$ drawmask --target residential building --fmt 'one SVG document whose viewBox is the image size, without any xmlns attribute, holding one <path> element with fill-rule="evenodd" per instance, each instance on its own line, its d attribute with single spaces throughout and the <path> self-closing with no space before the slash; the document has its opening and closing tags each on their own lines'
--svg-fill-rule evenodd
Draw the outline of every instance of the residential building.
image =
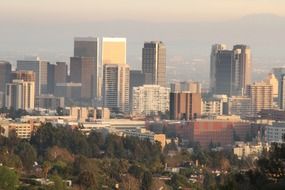
<svg viewBox="0 0 285 190">
<path fill-rule="evenodd" d="M 35 83 L 34 81 L 14 80 L 10 83 L 6 84 L 6 101 L 5 101 L 7 109 L 8 108 L 21 109 L 26 110 L 30 110 L 34 109 L 35 103 Z"/>
<path fill-rule="evenodd" d="M 158 85 L 142 85 L 144 86 L 134 87 L 133 90 L 133 97 L 132 114 L 138 116 L 147 116 L 152 114 L 156 115 L 159 113 L 164 113 L 168 111 L 169 111 L 169 97 L 170 89 L 165 87 L 162 87 Z"/>
<path fill-rule="evenodd" d="M 271 109 L 273 106 L 273 95 L 272 90 L 273 92 L 273 86 L 271 85 L 269 85 L 263 82 L 257 82 L 247 86 L 247 95 L 250 97 L 251 101 L 251 112 L 253 116 L 256 116 L 258 112 L 259 112 L 264 109 Z"/>
</svg>

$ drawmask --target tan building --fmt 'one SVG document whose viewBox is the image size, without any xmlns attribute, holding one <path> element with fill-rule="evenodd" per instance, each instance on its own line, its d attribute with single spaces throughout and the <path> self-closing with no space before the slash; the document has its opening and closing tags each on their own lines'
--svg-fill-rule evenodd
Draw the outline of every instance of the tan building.
<svg viewBox="0 0 285 190">
<path fill-rule="evenodd" d="M 126 64 L 126 38 L 105 38 L 105 36 L 102 40 L 102 64 Z"/>
<path fill-rule="evenodd" d="M 17 80 L 13 80 L 12 83 L 7 84 L 6 87 L 6 107 L 9 108 L 19 109 L 30 110 L 34 109 L 35 105 L 35 82 L 31 81 Z"/>
<path fill-rule="evenodd" d="M 125 113 L 129 113 L 129 88 L 130 70 L 129 65 L 126 64 L 126 38 L 102 38 L 102 53 L 103 75 L 103 103 L 104 107 L 108 107 L 113 111 L 120 111 Z"/>
<path fill-rule="evenodd" d="M 253 116 L 256 116 L 258 112 L 259 112 L 264 109 L 271 109 L 273 106 L 273 86 L 265 83 L 266 82 L 258 82 L 247 86 L 247 94 L 251 99 L 251 112 Z"/>
<path fill-rule="evenodd" d="M 201 116 L 201 112 L 202 105 L 201 94 L 184 92 L 179 92 L 181 93 L 170 93 L 170 119 L 175 120 L 191 120 Z"/>
<path fill-rule="evenodd" d="M 265 78 L 265 83 L 269 85 L 272 85 L 273 89 L 273 97 L 276 98 L 278 97 L 278 81 L 274 74 L 273 73 L 269 73 L 267 76 L 266 80 Z"/>
</svg>

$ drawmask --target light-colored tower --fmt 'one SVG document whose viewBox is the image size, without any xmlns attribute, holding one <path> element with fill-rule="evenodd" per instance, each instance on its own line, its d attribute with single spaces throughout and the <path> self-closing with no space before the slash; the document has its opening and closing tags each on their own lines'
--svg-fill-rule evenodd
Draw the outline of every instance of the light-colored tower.
<svg viewBox="0 0 285 190">
<path fill-rule="evenodd" d="M 18 60 L 17 63 L 17 70 L 29 71 L 29 70 L 34 72 L 36 77 L 35 84 L 35 92 L 36 96 L 40 95 L 41 94 L 46 94 L 48 91 L 48 63 L 47 61 L 43 61 L 38 57 L 31 57 L 33 58 L 29 58 L 26 60 Z"/>
<path fill-rule="evenodd" d="M 120 111 L 126 113 L 130 112 L 129 111 L 129 76 L 130 70 L 128 65 L 126 64 L 104 64 L 103 69 L 103 103 L 104 107 L 110 108 L 114 111 Z"/>
<path fill-rule="evenodd" d="M 165 87 L 162 87 L 158 85 L 142 85 L 144 86 L 134 87 L 133 90 L 133 97 L 132 114 L 135 115 L 142 115 L 146 116 L 152 114 L 158 114 L 158 112 L 160 112 L 164 113 L 169 110 L 169 97 L 170 89 Z"/>
<path fill-rule="evenodd" d="M 276 98 L 278 97 L 278 81 L 274 74 L 273 73 L 269 73 L 267 76 L 267 78 L 265 80 L 266 83 L 272 85 L 273 87 L 273 97 Z"/>
<path fill-rule="evenodd" d="M 240 44 L 233 47 L 234 55 L 235 66 L 236 64 L 235 72 L 237 73 L 235 77 L 236 77 L 235 81 L 236 85 L 235 94 L 238 95 L 243 95 L 246 87 L 247 85 L 251 84 L 252 68 L 251 54 L 251 50 L 249 46 Z"/>
<path fill-rule="evenodd" d="M 35 83 L 34 81 L 14 80 L 13 79 L 12 83 L 8 83 L 6 86 L 6 107 L 9 108 L 19 109 L 30 110 L 34 109 L 35 101 Z"/>
<path fill-rule="evenodd" d="M 152 41 L 150 42 L 145 42 L 142 51 L 142 70 L 145 76 L 145 84 L 151 84 L 158 85 L 166 87 L 166 48 L 162 41 Z"/>
<path fill-rule="evenodd" d="M 273 92 L 272 94 L 273 89 L 272 85 L 267 84 L 264 82 L 257 82 L 259 83 L 254 83 L 250 85 L 247 86 L 246 94 L 251 98 L 251 111 L 253 116 L 256 116 L 258 112 L 259 112 L 264 109 L 272 109 L 273 105 Z"/>
<path fill-rule="evenodd" d="M 125 113 L 129 113 L 129 90 L 130 70 L 129 65 L 126 64 L 126 38 L 102 38 L 102 53 L 103 75 L 103 105 L 115 111 L 120 111 Z"/>
</svg>

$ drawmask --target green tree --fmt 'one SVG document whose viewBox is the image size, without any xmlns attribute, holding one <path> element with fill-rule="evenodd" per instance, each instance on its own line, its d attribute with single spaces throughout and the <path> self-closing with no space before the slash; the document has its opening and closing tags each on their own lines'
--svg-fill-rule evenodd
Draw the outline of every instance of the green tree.
<svg viewBox="0 0 285 190">
<path fill-rule="evenodd" d="M 0 189 L 3 190 L 16 190 L 18 186 L 19 183 L 18 176 L 15 171 L 9 169 L 9 168 L 1 166 L 0 169 Z"/>
<path fill-rule="evenodd" d="M 150 190 L 152 185 L 152 183 L 153 181 L 151 172 L 147 171 L 145 172 L 144 173 L 142 179 L 141 190 Z"/>
<path fill-rule="evenodd" d="M 21 141 L 17 146 L 15 150 L 15 152 L 20 158 L 25 169 L 30 170 L 32 169 L 33 165 L 37 158 L 36 152 L 32 145 L 29 143 L 25 141 Z"/>
<path fill-rule="evenodd" d="M 51 190 L 66 190 L 67 188 L 61 177 L 57 175 L 55 175 L 51 177 L 51 179 L 54 183 L 54 185 Z"/>
</svg>

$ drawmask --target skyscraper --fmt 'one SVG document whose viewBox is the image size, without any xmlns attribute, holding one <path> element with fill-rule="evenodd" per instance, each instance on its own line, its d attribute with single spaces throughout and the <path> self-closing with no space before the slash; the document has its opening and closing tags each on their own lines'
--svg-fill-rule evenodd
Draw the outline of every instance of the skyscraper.
<svg viewBox="0 0 285 190">
<path fill-rule="evenodd" d="M 108 38 L 104 37 L 102 40 L 102 64 L 126 64 L 126 38 Z"/>
<path fill-rule="evenodd" d="M 129 88 L 130 70 L 129 65 L 126 64 L 126 38 L 102 38 L 102 53 L 103 75 L 103 105 L 115 111 L 120 111 L 125 113 L 129 113 Z"/>
<path fill-rule="evenodd" d="M 215 44 L 213 45 L 212 45 L 210 61 L 210 91 L 213 92 L 215 91 L 216 81 L 216 68 L 217 58 L 217 54 L 220 50 L 224 50 L 226 49 L 226 45 L 222 44 Z"/>
<path fill-rule="evenodd" d="M 114 111 L 120 111 L 126 113 L 130 112 L 129 111 L 129 66 L 126 64 L 104 64 L 103 69 L 103 103 L 104 107 L 110 108 Z"/>
<path fill-rule="evenodd" d="M 70 58 L 70 82 L 82 83 L 81 92 L 81 98 L 90 100 L 97 97 L 98 93 L 98 86 L 99 78 L 98 80 L 99 74 L 98 76 L 99 70 L 99 42 L 98 38 L 88 37 L 78 37 L 74 39 L 74 57 Z"/>
<path fill-rule="evenodd" d="M 81 99 L 85 99 L 88 100 L 92 99 L 95 95 L 92 93 L 96 92 L 94 90 L 94 88 L 96 88 L 93 82 L 94 82 L 93 77 L 94 77 L 93 72 L 94 62 L 94 58 L 92 57 L 71 57 L 70 60 L 70 81 L 74 83 L 80 83 L 82 84 L 81 89 Z"/>
<path fill-rule="evenodd" d="M 48 92 L 48 63 L 49 62 L 40 60 L 39 57 L 36 57 L 25 60 L 18 60 L 17 63 L 17 70 L 20 71 L 20 70 L 27 71 L 32 71 L 34 72 L 36 76 L 35 85 L 35 92 L 36 96 L 40 95 L 41 94 L 47 94 Z"/>
<path fill-rule="evenodd" d="M 285 75 L 285 67 L 281 67 L 279 68 L 273 68 L 273 72 L 278 81 L 278 104 L 280 109 L 285 109 L 284 105 L 283 96 L 284 96 L 283 87 L 284 83 L 282 83 L 283 81 L 283 75 Z"/>
<path fill-rule="evenodd" d="M 0 61 L 0 95 L 1 93 L 0 98 L 0 104 L 2 108 L 4 106 L 5 98 L 4 94 L 5 94 L 6 85 L 9 81 L 10 82 L 11 65 L 9 62 L 5 61 Z"/>
<path fill-rule="evenodd" d="M 280 88 L 279 95 L 279 105 L 280 109 L 284 110 L 285 108 L 285 75 L 284 73 L 281 77 L 280 81 L 279 85 L 280 83 L 280 87 L 279 90 Z"/>
<path fill-rule="evenodd" d="M 6 84 L 7 83 L 10 81 L 11 65 L 9 62 L 5 61 L 0 61 L 0 90 L 1 92 L 5 92 Z"/>
<path fill-rule="evenodd" d="M 142 51 L 142 70 L 145 76 L 145 84 L 153 84 L 162 86 L 166 87 L 166 48 L 162 41 L 152 41 L 150 42 L 145 42 Z"/>
<path fill-rule="evenodd" d="M 210 82 L 210 87 L 212 92 L 216 94 L 225 94 L 229 96 L 236 95 L 243 95 L 246 87 L 248 85 L 251 83 L 251 51 L 249 47 L 245 45 L 235 45 L 232 50 L 226 50 L 224 45 L 220 44 L 212 45 L 211 59 Z"/>
<path fill-rule="evenodd" d="M 66 62 L 56 62 L 54 77 L 54 81 L 56 86 L 56 83 L 66 83 L 67 81 L 68 68 Z"/>
</svg>

